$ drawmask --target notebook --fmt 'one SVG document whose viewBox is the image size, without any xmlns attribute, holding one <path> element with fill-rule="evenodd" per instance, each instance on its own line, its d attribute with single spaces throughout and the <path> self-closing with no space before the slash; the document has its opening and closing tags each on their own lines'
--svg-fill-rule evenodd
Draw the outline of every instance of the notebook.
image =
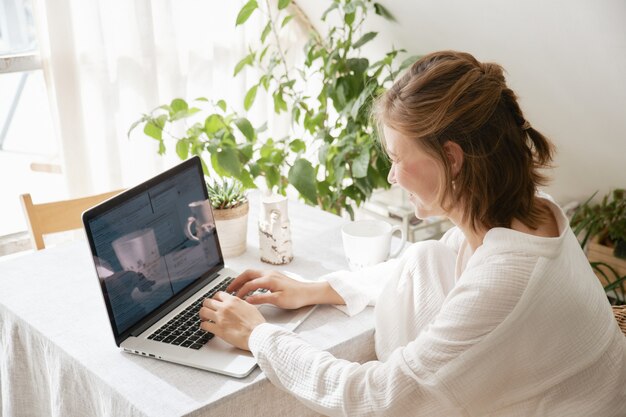
<svg viewBox="0 0 626 417">
<path fill-rule="evenodd" d="M 188 204 L 208 199 L 200 158 L 193 157 L 153 178 L 126 191 L 84 212 L 82 218 L 98 280 L 116 344 L 124 352 L 176 363 L 236 377 L 245 377 L 255 368 L 256 362 L 251 353 L 236 348 L 200 329 L 198 312 L 203 299 L 226 287 L 239 274 L 225 266 L 216 227 L 204 227 L 201 240 L 191 238 L 187 229 L 191 212 Z M 263 304 L 259 309 L 268 322 L 280 325 L 290 330 L 295 329 L 314 310 L 311 306 L 296 310 L 285 310 Z"/>
</svg>

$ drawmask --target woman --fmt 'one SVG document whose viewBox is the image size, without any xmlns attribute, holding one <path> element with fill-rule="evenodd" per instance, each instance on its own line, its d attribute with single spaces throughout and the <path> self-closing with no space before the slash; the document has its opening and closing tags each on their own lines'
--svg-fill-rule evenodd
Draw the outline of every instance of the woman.
<svg viewBox="0 0 626 417">
<path fill-rule="evenodd" d="M 402 257 L 359 272 L 339 272 L 327 276 L 324 282 L 300 283 L 275 272 L 246 271 L 227 288 L 241 297 L 258 288 L 268 288 L 271 292 L 243 299 L 223 293 L 205 301 L 201 310 L 202 328 L 241 348 L 251 350 L 269 379 L 316 411 L 330 415 L 426 415 L 449 416 L 577 415 L 626 416 L 626 342 L 614 319 L 604 293 L 559 207 L 536 189 L 546 181 L 539 170 L 550 165 L 553 149 L 549 141 L 525 120 L 513 91 L 506 86 L 501 66 L 479 62 L 469 54 L 445 51 L 420 58 L 376 103 L 374 114 L 380 128 L 383 145 L 392 162 L 388 180 L 406 190 L 419 218 L 444 214 L 456 225 L 441 240 L 413 244 Z M 362 310 L 368 302 L 358 284 L 383 277 L 387 280 L 376 304 L 376 361 L 360 364 L 340 360 L 305 343 L 294 334 L 267 323 L 252 304 L 271 303 L 288 309 L 316 303 L 345 304 L 350 315 Z"/>
</svg>

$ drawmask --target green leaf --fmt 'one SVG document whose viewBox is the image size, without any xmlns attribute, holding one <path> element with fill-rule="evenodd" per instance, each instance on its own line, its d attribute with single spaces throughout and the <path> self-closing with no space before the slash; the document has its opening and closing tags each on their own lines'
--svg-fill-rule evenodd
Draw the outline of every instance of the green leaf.
<svg viewBox="0 0 626 417">
<path fill-rule="evenodd" d="M 422 57 L 418 55 L 413 55 L 403 60 L 398 69 L 398 73 L 404 70 L 412 65 L 418 60 Z"/>
<path fill-rule="evenodd" d="M 224 127 L 223 122 L 223 117 L 217 114 L 212 114 L 206 118 L 204 128 L 207 135 L 211 136 Z"/>
<path fill-rule="evenodd" d="M 268 21 L 262 32 L 261 37 L 261 42 L 264 43 L 267 37 L 271 31 L 271 21 Z"/>
<path fill-rule="evenodd" d="M 220 167 L 221 167 L 232 176 L 239 177 L 241 170 L 241 165 L 237 156 L 236 150 L 232 148 L 223 148 L 222 150 L 217 152 L 217 161 Z"/>
<path fill-rule="evenodd" d="M 347 205 L 345 206 L 346 212 L 347 210 L 350 217 L 350 220 L 354 221 L 355 217 L 355 215 L 353 207 L 351 205 Z"/>
<path fill-rule="evenodd" d="M 254 61 L 254 53 L 250 53 L 245 57 L 238 62 L 235 67 L 233 76 L 236 76 L 244 67 L 248 65 L 252 65 Z"/>
<path fill-rule="evenodd" d="M 140 124 L 146 122 L 146 119 L 147 121 L 149 117 L 146 115 L 145 115 L 140 118 L 140 119 L 133 122 L 129 129 L 127 133 L 127 137 L 130 138 L 130 135 L 135 128 Z"/>
<path fill-rule="evenodd" d="M 181 160 L 185 160 L 188 158 L 189 152 L 189 144 L 186 140 L 182 139 L 177 141 L 176 146 L 176 152 L 178 156 Z"/>
<path fill-rule="evenodd" d="M 174 121 L 182 119 L 193 115 L 201 111 L 200 109 L 193 107 L 195 108 L 187 109 L 183 109 L 178 111 L 172 115 L 171 116 L 170 121 Z"/>
<path fill-rule="evenodd" d="M 319 148 L 318 153 L 318 157 L 319 163 L 323 165 L 326 163 L 326 159 L 329 149 L 330 145 L 327 143 L 325 143 Z"/>
<path fill-rule="evenodd" d="M 290 150 L 296 153 L 304 152 L 306 149 L 306 145 L 304 141 L 300 139 L 295 139 L 289 143 Z"/>
<path fill-rule="evenodd" d="M 295 187 L 303 198 L 313 204 L 317 204 L 317 190 L 315 185 L 316 181 L 315 176 L 315 170 L 309 161 L 305 159 L 298 159 L 290 169 L 288 175 L 288 182 Z"/>
<path fill-rule="evenodd" d="M 261 146 L 260 153 L 261 158 L 264 158 L 269 159 L 272 153 L 275 149 L 274 145 L 274 141 L 270 138 Z"/>
<path fill-rule="evenodd" d="M 368 59 L 364 58 L 351 58 L 346 61 L 348 67 L 355 75 L 360 76 L 368 69 L 369 63 Z"/>
<path fill-rule="evenodd" d="M 218 159 L 218 152 L 216 151 L 211 153 L 211 163 L 214 170 L 220 177 L 224 177 L 229 175 L 219 162 Z"/>
<path fill-rule="evenodd" d="M 283 20 L 281 24 L 281 28 L 282 28 L 295 16 L 291 15 L 287 15 Z"/>
<path fill-rule="evenodd" d="M 291 0 L 279 0 L 278 3 L 278 9 L 281 10 L 285 8 L 289 5 L 290 1 Z"/>
<path fill-rule="evenodd" d="M 241 117 L 243 118 L 239 118 L 234 121 L 235 124 L 248 141 L 253 141 L 255 137 L 255 131 L 252 125 L 248 119 Z"/>
<path fill-rule="evenodd" d="M 344 5 L 344 13 L 349 14 L 353 13 L 352 14 L 356 12 L 356 3 L 354 2 L 350 2 Z"/>
<path fill-rule="evenodd" d="M 244 107 L 246 111 L 250 109 L 254 102 L 256 97 L 258 86 L 259 85 L 254 85 L 246 94 L 244 100 Z"/>
<path fill-rule="evenodd" d="M 175 98 L 177 99 L 172 100 L 171 105 L 170 103 L 171 113 L 169 114 L 173 115 L 179 112 L 187 110 L 189 108 L 187 102 L 184 100 L 179 98 Z"/>
<path fill-rule="evenodd" d="M 227 105 L 225 101 L 224 100 L 220 100 L 217 102 L 217 106 L 225 112 L 227 107 Z"/>
<path fill-rule="evenodd" d="M 321 17 L 321 20 L 324 21 L 329 13 L 339 7 L 339 3 L 335 2 L 331 5 L 331 6 L 326 9 Z"/>
<path fill-rule="evenodd" d="M 383 6 L 379 3 L 374 3 L 375 12 L 376 14 L 381 16 L 386 19 L 392 21 L 396 21 L 395 17 Z"/>
<path fill-rule="evenodd" d="M 166 148 L 163 141 L 161 140 L 159 140 L 159 144 L 158 153 L 160 155 L 164 155 L 166 152 Z"/>
<path fill-rule="evenodd" d="M 259 8 L 258 7 L 256 0 L 250 0 L 249 2 L 244 5 L 238 14 L 237 18 L 236 19 L 236 26 L 240 25 L 246 22 L 255 9 Z"/>
<path fill-rule="evenodd" d="M 269 165 L 265 173 L 266 179 L 266 183 L 268 186 L 268 188 L 272 188 L 279 185 L 280 179 L 280 173 L 277 167 L 273 165 Z"/>
<path fill-rule="evenodd" d="M 144 133 L 148 136 L 160 141 L 162 140 L 162 127 L 161 127 L 156 124 L 154 119 L 152 119 L 147 121 L 144 127 Z"/>
<path fill-rule="evenodd" d="M 279 114 L 282 111 L 286 111 L 287 109 L 287 105 L 283 98 L 282 91 L 278 91 L 273 94 L 274 106 L 275 113 Z"/>
<path fill-rule="evenodd" d="M 260 55 L 259 56 L 259 62 L 263 61 L 263 59 L 268 50 L 269 46 L 268 44 L 262 51 Z M 261 77 L 267 77 L 267 75 L 265 75 Z"/>
<path fill-rule="evenodd" d="M 248 163 L 252 158 L 254 153 L 254 149 L 252 144 L 250 143 L 246 143 L 239 146 L 240 156 L 240 161 L 244 164 Z"/>
<path fill-rule="evenodd" d="M 344 20 L 346 24 L 351 25 L 354 23 L 355 17 L 355 13 L 349 13 L 344 16 Z"/>
<path fill-rule="evenodd" d="M 368 32 L 358 39 L 352 46 L 355 50 L 359 48 L 376 37 L 378 33 L 376 32 Z"/>
<path fill-rule="evenodd" d="M 249 172 L 245 170 L 241 170 L 240 175 L 237 177 L 242 184 L 244 188 L 248 189 L 257 188 L 250 173 Z"/>
<path fill-rule="evenodd" d="M 200 159 L 202 167 L 203 172 L 205 176 L 209 176 L 209 170 L 204 159 Z"/>
<path fill-rule="evenodd" d="M 363 147 L 359 155 L 352 163 L 352 173 L 355 178 L 361 178 L 366 177 L 370 160 L 370 153 L 369 148 Z"/>
<path fill-rule="evenodd" d="M 375 84 L 371 83 L 363 90 L 353 105 L 350 113 L 353 119 L 356 119 L 361 108 L 364 104 L 371 96 L 376 86 Z"/>
</svg>

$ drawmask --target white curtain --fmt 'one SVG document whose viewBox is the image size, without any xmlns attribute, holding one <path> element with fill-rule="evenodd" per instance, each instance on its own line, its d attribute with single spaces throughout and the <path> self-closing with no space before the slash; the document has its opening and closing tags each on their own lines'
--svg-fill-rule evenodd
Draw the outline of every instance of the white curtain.
<svg viewBox="0 0 626 417">
<path fill-rule="evenodd" d="M 242 101 L 247 87 L 246 74 L 233 78 L 233 67 L 247 52 L 247 44 L 258 40 L 263 17 L 258 11 L 244 26 L 235 27 L 236 16 L 245 1 L 189 0 L 36 0 L 43 61 L 62 149 L 62 162 L 70 196 L 83 195 L 133 185 L 177 162 L 173 146 L 163 158 L 156 154 L 157 142 L 145 136 L 139 128 L 127 139 L 129 126 L 144 113 L 177 97 L 191 99 L 201 96 L 216 100 L 223 98 L 233 105 L 242 107 Z M 264 106 L 260 98 L 251 117 L 258 121 L 271 117 L 271 106 Z M 300 40 L 304 40 L 304 32 L 300 30 Z"/>
</svg>

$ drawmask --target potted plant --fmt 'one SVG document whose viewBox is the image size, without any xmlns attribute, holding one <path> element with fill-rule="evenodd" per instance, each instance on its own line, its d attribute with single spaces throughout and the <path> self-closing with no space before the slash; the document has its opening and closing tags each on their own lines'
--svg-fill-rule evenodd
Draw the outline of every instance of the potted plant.
<svg viewBox="0 0 626 417">
<path fill-rule="evenodd" d="M 249 203 L 244 190 L 239 182 L 232 180 L 222 179 L 221 181 L 213 180 L 207 182 L 207 189 L 213 210 L 213 214 L 223 256 L 226 257 L 234 257 L 240 255 L 245 252 L 247 244 L 247 228 L 249 207 Z"/>
<path fill-rule="evenodd" d="M 256 188 L 255 179 L 263 177 L 269 190 L 285 195 L 288 186 L 294 187 L 305 202 L 337 214 L 347 211 L 353 218 L 353 207 L 361 205 L 376 188 L 387 188 L 388 160 L 378 146 L 375 130 L 369 117 L 369 108 L 374 97 L 385 89 L 398 72 L 409 66 L 418 57 L 411 57 L 398 64 L 395 59 L 402 51 L 393 49 L 374 63 L 361 55 L 361 48 L 377 36 L 377 32 L 363 33 L 363 24 L 369 12 L 394 21 L 392 15 L 381 4 L 370 1 L 334 0 L 321 18 L 323 22 L 331 14 L 337 15 L 323 37 L 310 25 L 309 39 L 305 47 L 303 60 L 293 65 L 286 60 L 286 50 L 282 47 L 280 32 L 295 20 L 307 19 L 290 0 L 280 0 L 276 10 L 269 3 L 250 0 L 243 7 L 236 18 L 236 25 L 242 25 L 260 7 L 267 20 L 260 36 L 260 46 L 256 49 L 251 48 L 234 69 L 235 76 L 249 66 L 257 71 L 258 78 L 242 98 L 244 111 L 248 111 L 253 106 L 258 92 L 264 90 L 273 101 L 275 113 L 289 113 L 291 122 L 291 133 L 285 138 L 274 137 L 264 125 L 255 127 L 244 115 L 237 111 L 224 100 L 201 98 L 191 102 L 178 98 L 143 115 L 130 129 L 142 124 L 145 135 L 158 141 L 158 153 L 166 152 L 166 141 L 173 143 L 179 157 L 185 159 L 190 155 L 198 155 L 203 159 L 206 173 L 211 168 L 219 175 L 238 179 L 245 188 Z M 170 125 L 186 123 L 183 129 L 172 129 Z M 182 135 L 170 134 L 177 131 L 185 131 Z"/>
<path fill-rule="evenodd" d="M 588 258 L 598 277 L 605 287 L 606 291 L 613 294 L 617 302 L 626 303 L 626 193 L 624 189 L 617 189 L 604 196 L 598 204 L 591 203 L 595 193 L 584 203 L 579 206 L 573 215 L 570 223 L 575 234 L 581 237 L 581 246 L 586 249 Z"/>
</svg>

